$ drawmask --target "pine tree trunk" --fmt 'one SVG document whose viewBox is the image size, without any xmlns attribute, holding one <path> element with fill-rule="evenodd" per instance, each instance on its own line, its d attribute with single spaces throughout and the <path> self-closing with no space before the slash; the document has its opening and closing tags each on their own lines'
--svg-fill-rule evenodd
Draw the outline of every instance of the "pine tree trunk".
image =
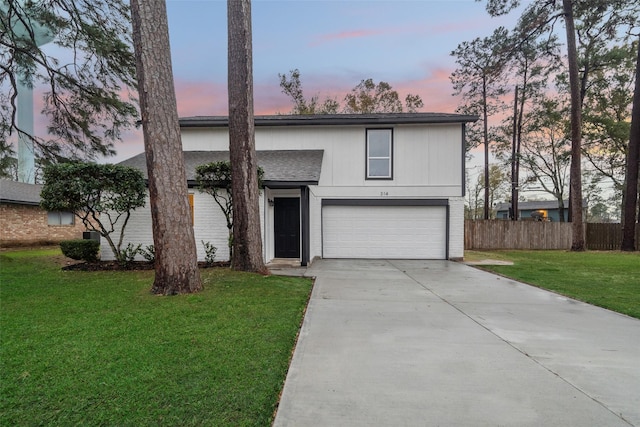
<svg viewBox="0 0 640 427">
<path fill-rule="evenodd" d="M 581 132 L 582 118 L 581 97 L 579 77 L 572 0 L 563 0 L 563 8 L 567 38 L 567 45 L 571 99 L 571 143 L 570 190 L 570 198 L 572 229 L 573 233 L 571 251 L 582 251 L 586 249 L 585 244 L 582 204 L 581 165 Z"/>
<path fill-rule="evenodd" d="M 188 193 L 172 71 L 165 1 L 151 1 L 131 0 L 131 8 L 139 94 L 146 156 L 155 253 L 155 277 L 152 293 L 167 295 L 196 292 L 203 289 L 197 263 L 197 255 L 188 199 Z"/>
<path fill-rule="evenodd" d="M 485 220 L 490 219 L 490 212 L 491 208 L 489 198 L 490 187 L 489 178 L 490 171 L 489 168 L 489 145 L 488 126 L 487 89 L 486 76 L 483 75 L 482 91 L 483 95 L 483 129 L 484 151 L 484 187 L 485 185 L 484 194 L 484 211 L 483 216 Z"/>
<path fill-rule="evenodd" d="M 627 151 L 625 189 L 624 193 L 625 197 L 623 215 L 623 236 L 621 244 L 621 250 L 626 251 L 634 251 L 638 242 L 635 242 L 635 233 L 638 198 L 640 158 L 640 40 L 639 40 L 633 101 L 630 136 L 629 143 Z"/>
<path fill-rule="evenodd" d="M 229 103 L 229 136 L 232 183 L 234 224 L 233 231 L 233 255 L 232 268 L 236 270 L 266 273 L 262 251 L 262 244 L 259 207 L 260 191 L 258 181 L 255 147 L 253 96 L 251 8 L 251 0 L 228 0 L 228 81 Z"/>
</svg>

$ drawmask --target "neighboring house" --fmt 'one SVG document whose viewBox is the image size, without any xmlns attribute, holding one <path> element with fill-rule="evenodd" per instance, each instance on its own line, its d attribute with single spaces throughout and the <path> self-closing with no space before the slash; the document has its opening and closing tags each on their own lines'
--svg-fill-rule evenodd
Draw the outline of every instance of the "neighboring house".
<svg viewBox="0 0 640 427">
<path fill-rule="evenodd" d="M 41 185 L 4 180 L 0 180 L 0 247 L 59 243 L 63 240 L 76 239 L 82 238 L 85 228 L 81 222 L 77 221 L 72 212 L 48 212 L 40 207 L 40 193 L 42 189 Z"/>
<path fill-rule="evenodd" d="M 536 201 L 518 202 L 519 219 L 526 220 L 533 220 L 552 221 L 556 222 L 560 221 L 560 215 L 557 200 L 552 200 L 550 201 Z M 496 207 L 496 219 L 509 219 L 509 213 L 510 203 L 499 203 Z M 564 200 L 564 219 L 567 223 L 569 216 L 569 200 Z M 586 209 L 586 201 L 583 204 L 583 210 Z"/>
<path fill-rule="evenodd" d="M 423 259 L 463 258 L 464 242 L 465 123 L 475 121 L 478 117 L 454 114 L 408 113 L 404 114 L 261 116 L 255 117 L 255 135 L 258 163 L 264 170 L 264 186 L 260 200 L 263 247 L 266 262 L 282 258 L 295 259 L 306 265 L 316 258 Z M 228 121 L 226 117 L 189 117 L 180 120 L 192 214 L 199 259 L 204 259 L 203 240 L 218 247 L 217 260 L 228 259 L 227 232 L 223 216 L 212 196 L 198 192 L 194 178 L 197 165 L 228 158 Z M 124 238 L 134 244 L 148 245 L 153 243 L 149 207 L 133 211 Z M 144 153 L 120 163 L 139 168 L 146 174 Z M 112 255 L 103 247 L 103 257 Z"/>
</svg>

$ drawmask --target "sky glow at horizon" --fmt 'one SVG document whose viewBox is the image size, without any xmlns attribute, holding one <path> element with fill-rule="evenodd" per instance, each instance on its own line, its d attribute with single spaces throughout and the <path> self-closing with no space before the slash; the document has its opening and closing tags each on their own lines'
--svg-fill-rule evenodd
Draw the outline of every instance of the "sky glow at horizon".
<svg viewBox="0 0 640 427">
<path fill-rule="evenodd" d="M 397 91 L 402 99 L 408 94 L 419 94 L 424 102 L 423 112 L 453 113 L 460 102 L 454 95 L 449 77 L 455 66 L 455 59 L 449 55 L 461 42 L 490 35 L 500 25 L 511 29 L 520 13 L 516 11 L 505 17 L 491 18 L 484 9 L 485 3 L 471 0 L 420 0 L 408 1 L 370 0 L 320 1 L 298 0 L 253 0 L 252 7 L 254 95 L 255 115 L 287 113 L 292 109 L 292 102 L 281 92 L 278 74 L 285 74 L 296 68 L 300 70 L 302 86 L 306 97 L 318 95 L 320 100 L 330 97 L 341 102 L 346 94 L 362 80 L 372 78 L 375 82 L 386 81 Z M 173 69 L 179 116 L 227 115 L 227 21 L 225 0 L 167 0 L 167 4 Z M 143 151 L 142 131 L 138 129 L 124 133 L 122 142 L 115 145 L 117 156 L 99 160 L 116 163 Z M 46 124 L 42 118 L 36 124 L 36 132 L 46 132 Z M 42 104 L 35 97 L 36 113 Z M 48 53 L 54 55 L 58 52 L 54 46 Z"/>
</svg>

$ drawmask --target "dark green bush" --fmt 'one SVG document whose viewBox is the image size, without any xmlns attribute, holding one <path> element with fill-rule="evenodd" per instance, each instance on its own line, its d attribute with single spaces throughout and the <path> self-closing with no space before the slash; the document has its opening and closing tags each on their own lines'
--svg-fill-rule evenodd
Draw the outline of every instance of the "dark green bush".
<svg viewBox="0 0 640 427">
<path fill-rule="evenodd" d="M 99 241 L 86 239 L 77 239 L 59 242 L 63 254 L 67 257 L 77 260 L 83 260 L 89 262 L 98 260 L 98 253 L 100 245 Z"/>
</svg>

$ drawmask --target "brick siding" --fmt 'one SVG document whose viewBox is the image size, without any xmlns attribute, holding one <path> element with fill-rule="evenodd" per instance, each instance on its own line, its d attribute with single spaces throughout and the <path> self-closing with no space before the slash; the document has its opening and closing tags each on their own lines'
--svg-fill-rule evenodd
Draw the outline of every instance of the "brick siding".
<svg viewBox="0 0 640 427">
<path fill-rule="evenodd" d="M 4 247 L 15 246 L 22 246 L 57 243 L 64 240 L 75 239 L 81 239 L 85 228 L 81 221 L 75 218 L 75 225 L 68 225 L 56 226 L 48 225 L 48 221 L 47 212 L 38 206 L 3 203 L 0 206 L 0 246 Z"/>
</svg>

